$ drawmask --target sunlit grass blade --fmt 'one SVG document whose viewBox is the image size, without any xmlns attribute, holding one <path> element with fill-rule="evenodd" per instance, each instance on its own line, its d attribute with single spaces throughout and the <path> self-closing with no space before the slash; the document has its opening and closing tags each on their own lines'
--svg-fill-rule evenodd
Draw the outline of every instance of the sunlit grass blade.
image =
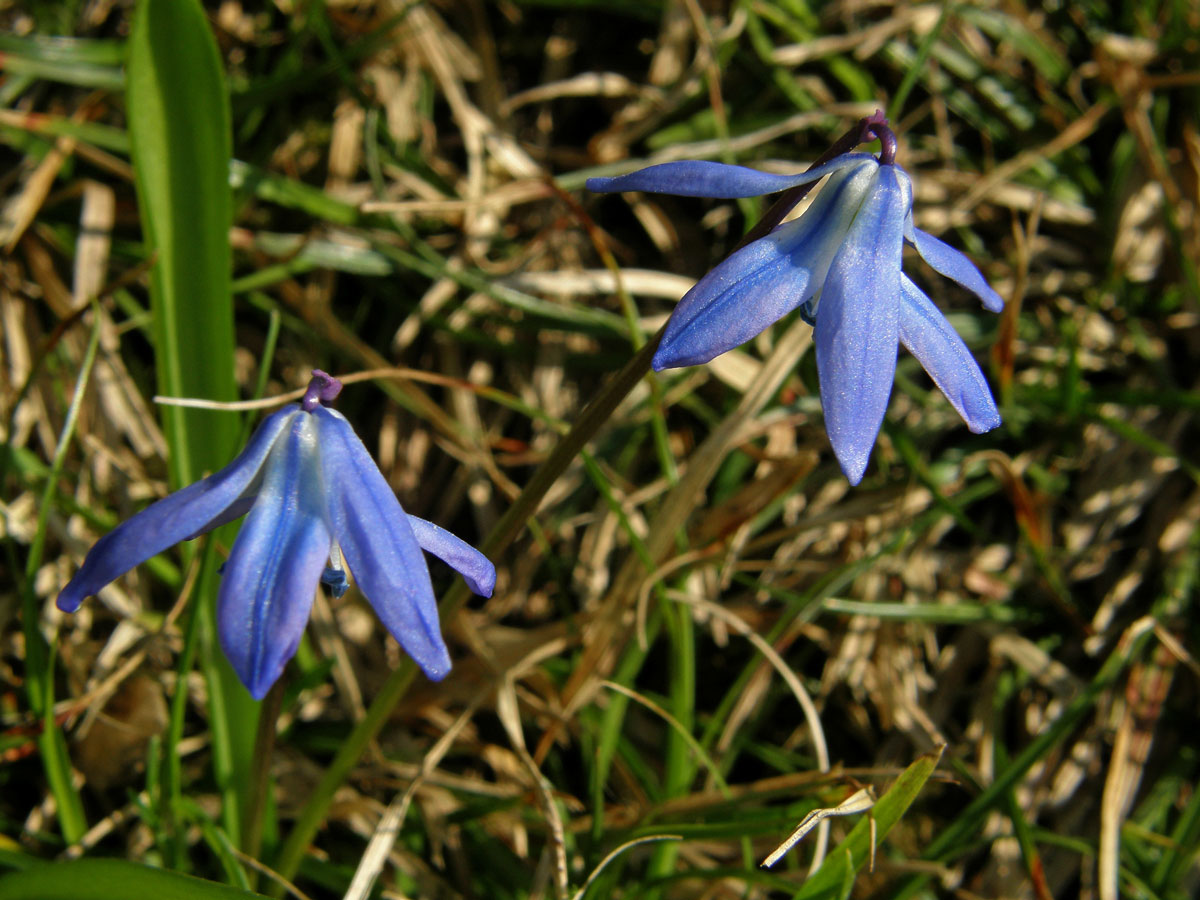
<svg viewBox="0 0 1200 900">
<path fill-rule="evenodd" d="M 942 754 L 942 748 L 916 759 L 830 854 L 825 864 L 809 879 L 795 896 L 795 900 L 811 900 L 846 896 L 848 880 L 873 857 L 872 838 L 876 848 L 912 803 L 936 768 Z"/>
<path fill-rule="evenodd" d="M 201 5 L 193 0 L 145 0 L 138 7 L 128 45 L 127 100 L 130 139 L 146 248 L 156 261 L 151 271 L 151 293 L 159 393 L 217 400 L 235 400 L 230 242 L 232 202 L 228 179 L 231 144 L 228 98 L 216 45 Z M 238 795 L 249 770 L 257 710 L 216 647 L 212 596 L 201 595 L 204 643 L 202 657 L 209 683 L 214 764 L 225 801 L 222 820 L 236 841 L 239 820 Z M 235 451 L 240 425 L 236 418 L 223 413 L 168 407 L 162 413 L 170 454 L 170 472 L 175 486 L 189 483 L 227 463 Z"/>
<path fill-rule="evenodd" d="M 120 44 L 113 41 L 96 41 L 38 36 L 22 37 L 0 34 L 0 68 L 11 74 L 23 74 L 38 78 L 86 87 L 114 90 L 118 90 L 125 84 L 120 65 Z"/>
</svg>

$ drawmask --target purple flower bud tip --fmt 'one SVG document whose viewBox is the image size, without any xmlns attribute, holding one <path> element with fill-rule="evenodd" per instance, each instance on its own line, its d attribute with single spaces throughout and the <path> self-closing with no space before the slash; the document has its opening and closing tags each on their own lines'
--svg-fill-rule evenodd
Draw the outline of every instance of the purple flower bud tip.
<svg viewBox="0 0 1200 900">
<path fill-rule="evenodd" d="M 342 382 L 319 369 L 313 369 L 311 373 L 312 377 L 301 401 L 301 406 L 304 411 L 311 412 L 319 405 L 329 405 L 340 393 L 343 387 Z"/>
</svg>

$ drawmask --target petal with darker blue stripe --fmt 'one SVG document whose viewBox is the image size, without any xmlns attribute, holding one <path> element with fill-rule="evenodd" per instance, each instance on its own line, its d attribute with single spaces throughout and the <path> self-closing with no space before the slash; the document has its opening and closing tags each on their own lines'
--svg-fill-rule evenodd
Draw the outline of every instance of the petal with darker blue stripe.
<svg viewBox="0 0 1200 900">
<path fill-rule="evenodd" d="M 906 276 L 901 275 L 901 310 L 899 335 L 901 342 L 919 361 L 971 430 L 976 433 L 986 432 L 1001 425 L 1001 420 L 989 387 L 978 364 L 962 339 L 929 298 Z"/>
<path fill-rule="evenodd" d="M 816 295 L 879 166 L 872 160 L 836 173 L 801 217 L 776 228 L 773 232 L 736 252 L 706 275 L 684 296 L 674 310 L 652 364 L 656 370 L 704 363 L 752 338 Z"/>
<path fill-rule="evenodd" d="M 313 413 L 320 423 L 322 460 L 334 533 L 350 572 L 390 633 L 431 679 L 440 680 L 450 671 L 451 663 L 440 629 L 437 608 L 425 559 L 405 512 L 361 441 L 341 413 L 319 406 Z"/>
<path fill-rule="evenodd" d="M 887 407 L 894 378 L 899 329 L 899 301 L 904 221 L 911 205 L 911 184 L 895 166 L 880 166 L 873 190 L 864 202 L 831 267 L 820 300 L 814 332 L 822 405 L 830 440 L 842 470 L 853 485 L 861 481 Z"/>
<path fill-rule="evenodd" d="M 920 255 L 934 270 L 975 294 L 989 311 L 999 313 L 1005 304 L 999 294 L 990 286 L 974 263 L 959 251 L 932 235 L 910 226 L 906 237 L 914 246 Z"/>
<path fill-rule="evenodd" d="M 222 647 L 238 675 L 254 697 L 261 700 L 294 654 L 303 635 L 319 580 L 329 555 L 332 539 L 325 500 L 317 424 L 310 414 L 300 413 L 292 420 L 290 430 L 280 438 L 265 466 L 263 482 L 254 505 L 238 535 L 225 568 L 218 596 L 218 629 Z"/>
<path fill-rule="evenodd" d="M 417 541 L 424 551 L 431 553 L 449 565 L 461 574 L 470 588 L 475 594 L 485 597 L 491 597 L 495 587 L 496 575 L 495 567 L 487 557 L 455 535 L 429 521 L 409 514 L 408 520 Z"/>
<path fill-rule="evenodd" d="M 84 600 L 130 569 L 181 541 L 204 532 L 251 487 L 278 437 L 300 411 L 293 405 L 270 416 L 260 425 L 241 454 L 223 469 L 158 501 L 116 527 L 92 547 L 79 570 L 56 599 L 58 608 L 66 612 L 74 612 Z"/>
</svg>

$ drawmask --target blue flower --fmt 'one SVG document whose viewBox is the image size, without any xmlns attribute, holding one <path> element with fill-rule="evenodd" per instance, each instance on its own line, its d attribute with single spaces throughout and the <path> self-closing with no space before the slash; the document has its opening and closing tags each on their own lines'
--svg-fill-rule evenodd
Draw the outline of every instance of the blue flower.
<svg viewBox="0 0 1200 900">
<path fill-rule="evenodd" d="M 218 596 L 218 628 L 222 647 L 250 694 L 261 700 L 295 652 L 308 619 L 318 582 L 323 580 L 339 595 L 346 587 L 342 558 L 390 633 L 431 679 L 441 680 L 452 667 L 439 626 L 437 607 L 423 549 L 459 570 L 475 593 L 491 597 L 495 582 L 495 567 L 475 549 L 432 523 L 405 513 L 362 442 L 342 414 L 324 406 L 341 389 L 341 383 L 317 370 L 303 401 L 270 415 L 255 432 L 243 452 L 225 468 L 154 503 L 99 540 L 56 600 L 61 611 L 74 612 L 82 601 L 131 568 L 180 541 L 193 538 L 248 513 L 225 565 Z"/>
<path fill-rule="evenodd" d="M 740 198 L 783 191 L 830 177 L 805 213 L 736 251 L 707 274 L 682 299 L 671 316 L 653 360 L 655 370 L 703 363 L 741 344 L 796 308 L 813 325 L 821 398 L 832 447 L 846 477 L 854 484 L 860 482 L 884 416 L 893 383 L 898 343 L 915 355 L 973 432 L 985 432 L 1000 425 L 1000 417 L 984 376 L 965 344 L 926 295 L 902 272 L 902 249 L 906 240 L 931 267 L 977 295 L 987 310 L 1000 312 L 1004 302 L 966 257 L 937 238 L 913 227 L 911 178 L 891 161 L 895 138 L 881 161 L 866 153 L 843 154 L 798 176 L 773 175 L 738 166 L 702 161 L 666 163 L 617 177 L 588 179 L 587 188 L 597 192 L 643 191 L 712 198 Z"/>
</svg>

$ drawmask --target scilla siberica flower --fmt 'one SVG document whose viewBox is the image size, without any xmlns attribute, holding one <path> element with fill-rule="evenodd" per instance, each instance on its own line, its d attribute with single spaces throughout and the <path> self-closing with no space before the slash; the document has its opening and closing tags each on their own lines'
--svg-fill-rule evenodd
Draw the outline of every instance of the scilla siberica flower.
<svg viewBox="0 0 1200 900">
<path fill-rule="evenodd" d="M 406 514 L 366 449 L 343 415 L 325 406 L 341 391 L 341 382 L 316 369 L 303 400 L 265 418 L 241 454 L 225 468 L 154 503 L 99 540 L 56 601 L 63 612 L 74 612 L 82 601 L 131 568 L 180 541 L 198 536 L 248 513 L 225 564 L 218 596 L 218 629 L 222 647 L 245 686 L 256 699 L 262 698 L 294 655 L 308 619 L 318 581 L 326 582 L 339 597 L 348 584 L 339 563 L 342 557 L 387 629 L 432 680 L 441 680 L 451 668 L 423 549 L 459 570 L 474 593 L 491 597 L 496 569 L 481 553 L 432 523 Z"/>
<path fill-rule="evenodd" d="M 864 153 L 844 153 L 797 176 L 774 175 L 738 166 L 702 161 L 685 161 L 656 165 L 623 176 L 588 179 L 587 188 L 596 192 L 643 191 L 712 198 L 742 198 L 788 190 L 830 176 L 811 206 L 801 216 L 737 250 L 700 280 L 679 302 L 669 321 L 653 361 L 654 370 L 700 364 L 743 343 L 796 308 L 813 325 L 821 398 L 830 440 L 843 472 L 853 485 L 861 480 L 886 410 L 894 378 L 898 342 L 904 345 L 920 362 L 973 432 L 985 432 L 1000 425 L 1000 416 L 982 372 L 966 346 L 932 302 L 902 271 L 902 249 L 906 240 L 931 267 L 977 295 L 987 309 L 999 313 L 1004 302 L 963 254 L 913 225 L 911 180 L 894 161 L 896 140 L 882 118 L 871 117 L 862 124 L 882 140 L 880 159 Z"/>
</svg>

